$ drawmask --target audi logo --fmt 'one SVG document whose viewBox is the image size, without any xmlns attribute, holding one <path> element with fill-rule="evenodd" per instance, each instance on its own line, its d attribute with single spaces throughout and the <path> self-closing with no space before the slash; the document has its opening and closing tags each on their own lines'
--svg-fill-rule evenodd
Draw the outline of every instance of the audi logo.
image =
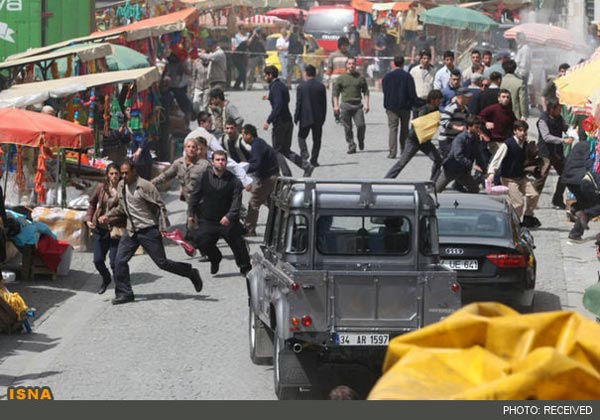
<svg viewBox="0 0 600 420">
<path fill-rule="evenodd" d="M 460 255 L 464 254 L 464 249 L 456 248 L 447 248 L 446 247 L 445 252 L 447 255 Z"/>
</svg>

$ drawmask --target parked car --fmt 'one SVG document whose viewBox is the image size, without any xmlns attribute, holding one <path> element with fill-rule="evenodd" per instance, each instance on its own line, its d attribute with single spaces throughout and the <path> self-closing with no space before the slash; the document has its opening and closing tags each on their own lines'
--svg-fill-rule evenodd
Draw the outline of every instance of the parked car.
<svg viewBox="0 0 600 420">
<path fill-rule="evenodd" d="M 440 253 L 441 263 L 457 272 L 462 291 L 462 304 L 478 301 L 496 301 L 507 304 L 517 309 L 529 309 L 533 306 L 536 277 L 536 259 L 534 253 L 534 242 L 529 230 L 520 226 L 519 220 L 512 207 L 505 198 L 496 198 L 484 195 L 460 194 L 446 193 L 439 196 L 440 207 L 437 212 L 440 241 Z"/>
<path fill-rule="evenodd" d="M 246 277 L 249 296 L 249 331 L 250 357 L 255 364 L 273 364 L 275 393 L 281 399 L 314 398 L 322 397 L 329 377 L 322 377 L 323 368 L 330 364 L 362 365 L 374 373 L 379 373 L 388 344 L 393 337 L 439 321 L 460 307 L 460 290 L 455 273 L 440 265 L 436 216 L 436 195 L 431 183 L 405 184 L 390 180 L 372 181 L 279 178 L 272 195 L 262 251 L 253 255 L 252 269 Z"/>
<path fill-rule="evenodd" d="M 317 77 L 321 77 L 326 59 L 325 51 L 317 43 L 311 35 L 305 34 L 306 40 L 305 49 L 302 57 L 305 65 L 312 64 L 317 69 Z M 281 66 L 276 45 L 277 39 L 282 35 L 279 33 L 275 33 L 268 36 L 266 45 L 267 55 L 265 62 L 266 65 L 274 65 L 281 72 Z M 302 78 L 302 76 L 296 68 L 293 80 L 298 80 Z M 285 74 L 281 76 L 285 79 Z"/>
</svg>

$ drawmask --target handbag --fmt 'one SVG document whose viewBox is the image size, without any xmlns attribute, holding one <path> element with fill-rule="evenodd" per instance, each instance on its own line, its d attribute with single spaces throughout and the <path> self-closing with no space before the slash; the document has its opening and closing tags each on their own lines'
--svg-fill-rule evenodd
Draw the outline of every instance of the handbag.
<svg viewBox="0 0 600 420">
<path fill-rule="evenodd" d="M 120 227 L 112 226 L 110 232 L 110 238 L 113 239 L 120 239 L 124 234 L 125 227 Z"/>
</svg>

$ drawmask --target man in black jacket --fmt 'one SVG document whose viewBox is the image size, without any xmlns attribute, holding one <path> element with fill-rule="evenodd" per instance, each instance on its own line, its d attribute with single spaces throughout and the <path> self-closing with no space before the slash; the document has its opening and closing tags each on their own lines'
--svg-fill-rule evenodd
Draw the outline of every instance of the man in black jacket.
<svg viewBox="0 0 600 420">
<path fill-rule="evenodd" d="M 471 173 L 472 169 L 483 174 L 483 169 L 484 163 L 480 145 L 481 121 L 479 117 L 473 116 L 469 116 L 466 121 L 466 130 L 457 136 L 452 142 L 450 152 L 442 164 L 442 170 L 440 175 L 436 182 L 436 192 L 441 193 L 451 181 L 455 180 L 465 187 L 469 193 L 479 193 L 479 182 L 475 180 Z"/>
<path fill-rule="evenodd" d="M 248 208 L 248 212 L 245 220 L 246 236 L 256 236 L 256 226 L 258 218 L 260 206 L 266 203 L 274 187 L 279 174 L 279 167 L 275 151 L 262 139 L 258 138 L 256 128 L 252 125 L 248 124 L 243 127 L 242 136 L 244 142 L 251 146 L 251 150 L 247 172 L 255 177 L 255 183 L 252 190 L 252 195 L 249 201 Z"/>
<path fill-rule="evenodd" d="M 206 171 L 202 177 L 196 183 L 188 203 L 188 220 L 195 222 L 198 227 L 195 233 L 196 245 L 199 251 L 208 257 L 211 263 L 211 275 L 218 273 L 222 255 L 216 244 L 220 238 L 225 239 L 234 254 L 235 262 L 244 276 L 251 268 L 250 257 L 243 237 L 244 229 L 239 220 L 243 186 L 233 173 L 227 171 L 227 153 L 221 150 L 215 150 L 212 156 L 212 170 Z"/>
<path fill-rule="evenodd" d="M 421 144 L 413 127 L 411 129 L 407 139 L 406 145 L 399 160 L 392 166 L 385 176 L 385 178 L 396 178 L 413 157 L 420 151 L 426 154 L 434 163 L 432 170 L 432 177 L 442 161 L 441 155 L 435 146 L 429 141 Z M 427 104 L 419 109 L 417 118 L 422 117 L 428 114 L 439 111 L 440 106 L 443 98 L 441 91 L 437 90 L 432 90 L 427 97 Z"/>
<path fill-rule="evenodd" d="M 384 76 L 382 82 L 382 86 L 384 97 L 384 107 L 386 111 L 388 119 L 389 137 L 389 151 L 388 158 L 396 159 L 398 143 L 398 124 L 400 121 L 400 145 L 401 153 L 403 152 L 409 129 L 410 114 L 417 101 L 417 97 L 414 79 L 410 74 L 403 70 L 404 64 L 404 57 L 398 55 L 392 62 L 393 71 Z"/>
<path fill-rule="evenodd" d="M 318 166 L 318 158 L 321 146 L 322 128 L 326 118 L 327 105 L 326 90 L 325 86 L 319 81 L 315 79 L 316 75 L 316 68 L 310 64 L 305 67 L 304 75 L 305 81 L 298 86 L 297 93 L 296 107 L 294 117 L 295 124 L 299 124 L 298 138 L 302 159 L 309 160 L 314 167 Z M 311 130 L 313 141 L 312 153 L 309 155 L 306 142 L 308 135 Z"/>
<path fill-rule="evenodd" d="M 268 99 L 273 109 L 263 127 L 267 131 L 270 124 L 273 124 L 272 139 L 272 146 L 276 153 L 281 171 L 284 176 L 292 176 L 292 173 L 285 160 L 287 158 L 299 167 L 304 169 L 304 177 L 309 177 L 315 168 L 309 162 L 291 150 L 291 143 L 293 132 L 293 121 L 289 109 L 289 105 L 290 97 L 288 87 L 278 77 L 279 73 L 277 68 L 271 65 L 264 68 L 264 79 L 269 85 L 269 92 Z"/>
</svg>

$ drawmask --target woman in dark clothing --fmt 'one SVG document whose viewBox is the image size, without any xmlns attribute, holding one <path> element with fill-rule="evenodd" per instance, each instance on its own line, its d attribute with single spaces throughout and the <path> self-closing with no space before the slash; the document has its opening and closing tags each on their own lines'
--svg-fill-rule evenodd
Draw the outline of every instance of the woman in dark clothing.
<svg viewBox="0 0 600 420">
<path fill-rule="evenodd" d="M 101 224 L 98 221 L 99 217 L 105 214 L 113 208 L 118 206 L 119 202 L 117 187 L 120 177 L 119 167 L 112 162 L 106 169 L 106 182 L 98 185 L 90 201 L 86 216 L 86 222 L 90 230 L 93 231 L 93 242 L 94 264 L 99 273 L 101 274 L 103 281 L 98 293 L 103 294 L 112 281 L 112 277 L 105 263 L 106 254 L 109 253 L 109 260 L 111 268 L 114 273 L 116 255 L 120 236 L 119 234 L 125 226 L 126 222 L 125 218 L 116 222 L 111 225 Z"/>
</svg>

